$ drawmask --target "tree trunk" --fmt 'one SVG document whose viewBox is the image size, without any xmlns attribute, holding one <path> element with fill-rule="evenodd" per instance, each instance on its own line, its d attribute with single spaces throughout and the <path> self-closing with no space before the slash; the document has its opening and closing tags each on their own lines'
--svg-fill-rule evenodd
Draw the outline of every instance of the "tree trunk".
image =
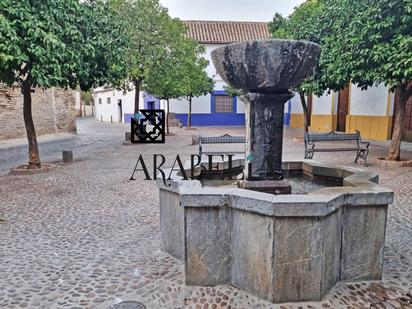
<svg viewBox="0 0 412 309">
<path fill-rule="evenodd" d="M 400 155 L 401 151 L 401 144 L 403 137 L 405 129 L 405 116 L 406 106 L 409 99 L 411 99 L 412 91 L 412 81 L 408 84 L 399 86 L 400 94 L 398 104 L 394 118 L 394 125 L 391 144 L 389 149 L 389 153 L 385 160 L 399 161 L 401 159 Z"/>
<path fill-rule="evenodd" d="M 188 97 L 189 105 L 189 109 L 187 123 L 187 128 L 191 128 L 191 119 L 192 103 L 192 97 L 190 96 Z"/>
<path fill-rule="evenodd" d="M 310 121 L 309 117 L 310 117 L 308 110 L 308 108 L 306 102 L 305 95 L 303 92 L 299 92 L 300 99 L 303 110 L 304 122 L 304 132 L 308 132 L 309 125 Z"/>
<path fill-rule="evenodd" d="M 166 130 L 167 134 L 171 133 L 169 131 L 169 99 L 166 99 L 167 104 L 166 119 Z"/>
<path fill-rule="evenodd" d="M 134 113 L 137 114 L 139 113 L 140 95 L 140 91 L 141 81 L 139 80 L 134 80 L 135 90 L 134 107 Z"/>
<path fill-rule="evenodd" d="M 41 164 L 38 145 L 35 129 L 32 116 L 32 107 L 31 86 L 28 81 L 25 81 L 22 86 L 23 102 L 23 113 L 26 130 L 29 148 L 29 153 L 28 168 L 33 169 L 40 168 Z"/>
</svg>

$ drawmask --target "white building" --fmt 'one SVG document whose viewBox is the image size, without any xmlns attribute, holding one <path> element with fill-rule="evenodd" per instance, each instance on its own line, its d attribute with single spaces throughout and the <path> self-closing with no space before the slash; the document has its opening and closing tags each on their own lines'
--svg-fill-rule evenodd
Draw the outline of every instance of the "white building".
<svg viewBox="0 0 412 309">
<path fill-rule="evenodd" d="M 236 98 L 229 97 L 223 87 L 225 84 L 217 74 L 211 59 L 211 51 L 217 47 L 231 43 L 259 39 L 265 39 L 270 37 L 267 22 L 239 22 L 217 21 L 184 21 L 188 29 L 188 35 L 192 38 L 205 46 L 206 51 L 204 56 L 209 62 L 207 69 L 207 74 L 215 80 L 215 89 L 211 94 L 192 99 L 192 126 L 244 125 L 245 121 L 244 112 L 245 108 L 244 103 Z M 103 121 L 124 122 L 130 122 L 134 109 L 134 91 L 124 94 L 122 92 L 111 89 L 97 88 L 94 93 L 94 100 L 96 108 L 96 119 Z M 189 108 L 188 100 L 170 100 L 170 113 L 174 113 L 184 126 L 187 122 L 187 115 Z M 149 94 L 141 93 L 140 102 L 140 108 L 145 109 L 155 109 L 159 108 L 164 109 L 166 104 L 151 96 Z"/>
<path fill-rule="evenodd" d="M 324 132 L 334 131 L 351 132 L 360 129 L 362 137 L 377 140 L 386 140 L 391 138 L 393 127 L 393 115 L 397 105 L 397 96 L 383 85 L 370 87 L 367 91 L 363 91 L 355 85 L 350 84 L 347 88 L 336 93 L 326 94 L 320 97 L 312 96 L 307 97 L 308 106 L 311 116 L 310 130 Z M 189 36 L 205 46 L 206 51 L 204 56 L 209 60 L 208 75 L 215 80 L 215 90 L 210 94 L 192 100 L 192 126 L 217 126 L 244 125 L 244 103 L 236 98 L 229 97 L 224 90 L 225 83 L 216 73 L 210 54 L 213 49 L 220 46 L 235 42 L 270 38 L 267 23 L 261 22 L 194 21 L 185 21 Z M 96 118 L 101 121 L 130 122 L 134 109 L 134 92 L 126 93 L 100 88 L 95 93 Z M 299 96 L 295 96 L 285 106 L 285 113 L 284 124 L 296 128 L 303 128 L 303 113 Z M 170 101 L 170 112 L 175 114 L 182 124 L 187 125 L 188 101 L 183 99 Z M 140 108 L 149 109 L 160 108 L 164 109 L 166 104 L 147 94 L 140 93 Z M 412 141 L 412 100 L 410 100 L 407 107 L 406 129 L 405 140 Z"/>
<path fill-rule="evenodd" d="M 374 140 L 387 140 L 391 138 L 393 129 L 393 116 L 399 100 L 399 94 L 391 92 L 389 88 L 382 84 L 377 85 L 364 90 L 353 84 L 349 84 L 346 88 L 338 92 L 326 93 L 320 97 L 314 96 L 307 97 L 308 108 L 310 115 L 310 131 L 327 132 L 334 131 L 349 132 L 360 131 L 362 137 Z M 291 101 L 290 127 L 294 128 L 303 128 L 303 112 L 299 97 L 295 96 Z M 403 140 L 412 141 L 412 100 L 409 100 L 406 110 L 405 135 Z"/>
</svg>

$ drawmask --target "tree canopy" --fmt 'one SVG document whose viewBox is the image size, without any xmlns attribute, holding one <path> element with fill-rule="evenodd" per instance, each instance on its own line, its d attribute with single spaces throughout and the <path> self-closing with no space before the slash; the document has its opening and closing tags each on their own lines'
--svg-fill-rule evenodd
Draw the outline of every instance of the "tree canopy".
<svg viewBox="0 0 412 309">
<path fill-rule="evenodd" d="M 180 99 L 186 97 L 189 101 L 189 124 L 190 122 L 191 102 L 192 98 L 204 95 L 211 92 L 214 84 L 213 79 L 208 76 L 205 70 L 209 63 L 204 57 L 205 52 L 204 47 L 200 45 L 186 35 L 187 28 L 178 20 L 174 20 L 170 25 L 169 32 L 173 34 L 173 39 L 166 50 L 163 54 L 161 64 L 157 66 L 145 80 L 143 87 L 147 92 L 161 99 L 165 99 L 168 105 L 167 110 L 169 110 L 169 99 Z"/>
<path fill-rule="evenodd" d="M 160 56 L 161 62 L 157 65 L 145 79 L 143 87 L 145 91 L 160 99 L 177 99 L 182 97 L 185 95 L 183 85 L 185 57 L 188 57 L 184 45 L 188 39 L 186 35 L 186 29 L 182 23 L 176 19 L 170 21 L 168 30 L 173 38 Z"/>
<path fill-rule="evenodd" d="M 113 13 L 103 1 L 91 0 L 80 2 L 76 0 L 53 0 L 31 1 L 25 0 L 19 1 L 5 0 L 0 2 L 0 31 L 2 39 L 0 43 L 0 80 L 10 86 L 15 82 L 20 84 L 27 79 L 33 87 L 41 87 L 45 88 L 54 86 L 75 88 L 80 85 L 84 90 L 121 77 L 124 39 L 121 27 L 115 20 Z"/>
<path fill-rule="evenodd" d="M 310 40 L 320 44 L 322 51 L 318 67 L 314 75 L 299 86 L 299 90 L 319 94 L 325 91 L 341 89 L 350 81 L 365 89 L 373 85 L 383 83 L 392 89 L 400 91 L 400 99 L 398 112 L 395 116 L 395 125 L 390 152 L 388 159 L 398 160 L 400 156 L 400 143 L 404 126 L 404 112 L 406 103 L 412 95 L 412 19 L 412 0 L 378 0 L 374 1 L 364 0 L 308 0 L 296 9 L 288 18 L 284 19 L 276 14 L 271 25 L 273 37 Z"/>
<path fill-rule="evenodd" d="M 36 135 L 32 117 L 31 102 L 31 95 L 35 87 L 47 88 L 52 87 L 69 87 L 73 89 L 79 87 L 85 90 L 95 86 L 107 83 L 117 83 L 123 73 L 123 49 L 126 39 L 122 34 L 122 25 L 106 2 L 98 0 L 23 0 L 19 1 L 3 0 L 0 4 L 0 81 L 10 86 L 16 83 L 20 86 L 24 98 L 23 111 L 29 145 L 29 168 L 41 167 Z"/>
<path fill-rule="evenodd" d="M 126 25 L 125 33 L 128 38 L 128 42 L 124 60 L 126 64 L 124 86 L 125 90 L 129 90 L 130 81 L 133 83 L 135 91 L 135 114 L 139 109 L 139 97 L 140 90 L 144 88 L 145 80 L 157 71 L 163 64 L 164 59 L 168 57 L 168 53 L 173 42 L 176 38 L 176 35 L 180 36 L 177 23 L 169 15 L 167 9 L 162 6 L 158 0 L 112 0 L 112 7 L 118 12 L 119 17 L 123 19 Z"/>
</svg>

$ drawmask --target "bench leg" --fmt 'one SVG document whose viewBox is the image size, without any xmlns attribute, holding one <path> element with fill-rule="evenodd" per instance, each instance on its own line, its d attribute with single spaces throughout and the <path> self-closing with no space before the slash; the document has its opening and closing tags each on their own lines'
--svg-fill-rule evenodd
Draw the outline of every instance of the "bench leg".
<svg viewBox="0 0 412 309">
<path fill-rule="evenodd" d="M 357 156 L 355 160 L 356 165 L 358 163 L 358 159 L 362 159 L 364 162 L 366 168 L 368 166 L 367 162 L 367 158 L 369 151 L 370 150 L 365 149 L 363 150 L 361 150 L 357 151 Z"/>
<path fill-rule="evenodd" d="M 312 151 L 305 151 L 305 159 L 312 159 L 313 158 L 314 152 Z"/>
</svg>

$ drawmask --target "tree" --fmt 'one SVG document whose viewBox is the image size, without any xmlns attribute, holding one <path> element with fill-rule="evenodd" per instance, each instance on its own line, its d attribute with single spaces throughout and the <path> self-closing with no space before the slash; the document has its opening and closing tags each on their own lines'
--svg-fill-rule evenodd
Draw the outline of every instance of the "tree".
<svg viewBox="0 0 412 309">
<path fill-rule="evenodd" d="M 305 40 L 321 44 L 323 39 L 327 34 L 327 28 L 320 21 L 320 15 L 323 7 L 321 1 L 315 0 L 309 0 L 295 8 L 294 12 L 287 18 L 283 18 L 280 14 L 276 13 L 269 27 L 273 37 L 281 39 L 286 39 Z M 294 89 L 298 93 L 302 107 L 304 116 L 304 131 L 307 132 L 310 124 L 310 117 L 305 96 L 313 93 L 320 94 L 330 88 L 323 73 L 322 61 L 320 61 L 312 76 L 309 77 Z"/>
<path fill-rule="evenodd" d="M 183 76 L 182 83 L 184 87 L 183 90 L 189 103 L 189 107 L 187 124 L 187 128 L 191 128 L 191 123 L 192 101 L 193 97 L 198 97 L 212 92 L 214 87 L 214 80 L 208 76 L 206 69 L 209 63 L 203 56 L 205 49 L 203 46 L 192 40 L 187 40 L 182 47 L 182 49 L 186 56 L 182 64 L 182 70 Z"/>
<path fill-rule="evenodd" d="M 286 19 L 281 14 L 277 13 L 275 13 L 275 14 L 272 21 L 271 22 L 270 21 L 268 26 L 270 33 L 274 34 L 277 33 L 275 36 L 276 37 L 286 37 L 286 35 L 282 33 L 285 29 Z"/>
<path fill-rule="evenodd" d="M 189 38 L 186 35 L 186 28 L 179 20 L 175 19 L 170 21 L 169 31 L 173 38 L 162 56 L 162 64 L 147 77 L 144 84 L 144 90 L 159 99 L 166 100 L 167 105 L 166 112 L 166 126 L 167 134 L 169 134 L 169 121 L 170 99 L 179 99 L 185 95 L 183 82 L 184 80 L 184 73 L 183 66 L 187 55 L 183 46 Z"/>
<path fill-rule="evenodd" d="M 383 83 L 393 90 L 397 89 L 400 94 L 399 106 L 394 117 L 394 127 L 390 149 L 386 159 L 391 160 L 400 160 L 401 144 L 405 126 L 405 111 L 407 102 L 412 98 L 412 2 L 408 0 L 379 0 L 375 1 L 361 0 L 356 1 L 344 0 L 337 1 L 329 0 L 324 0 L 325 4 L 322 13 L 321 21 L 329 21 L 331 34 L 324 39 L 323 47 L 328 51 L 323 58 L 325 73 L 329 78 L 337 83 L 350 80 L 365 89 L 375 84 Z"/>
<path fill-rule="evenodd" d="M 32 100 L 31 95 L 37 87 L 43 88 L 56 87 L 70 87 L 74 89 L 78 86 L 84 89 L 107 81 L 120 75 L 121 71 L 122 38 L 120 26 L 114 22 L 115 18 L 105 3 L 99 1 L 53 0 L 32 1 L 26 0 L 17 1 L 3 0 L 0 4 L 0 34 L 2 38 L 0 42 L 0 81 L 10 86 L 18 84 L 23 95 L 23 113 L 29 147 L 29 154 L 28 169 L 40 168 L 41 164 L 36 134 L 32 116 Z"/>
<path fill-rule="evenodd" d="M 127 90 L 131 81 L 135 88 L 134 112 L 138 114 L 140 101 L 140 92 L 146 79 L 152 74 L 155 74 L 161 65 L 168 45 L 173 38 L 169 29 L 172 19 L 168 14 L 167 9 L 161 6 L 158 0 L 113 0 L 112 5 L 127 25 L 126 32 L 128 39 L 128 45 L 125 57 L 125 61 L 127 65 L 125 87 Z"/>
<path fill-rule="evenodd" d="M 166 121 L 167 133 L 169 133 L 168 116 L 170 99 L 179 99 L 185 97 L 189 100 L 188 128 L 191 122 L 191 106 L 192 98 L 210 93 L 213 89 L 214 82 L 207 74 L 205 70 L 209 62 L 203 56 L 204 52 L 204 48 L 186 35 L 187 28 L 178 20 L 174 20 L 169 23 L 168 31 L 171 39 L 161 57 L 161 64 L 156 67 L 146 79 L 143 88 L 149 93 L 167 102 L 167 112 Z"/>
<path fill-rule="evenodd" d="M 325 91 L 342 89 L 350 81 L 365 89 L 373 85 L 382 83 L 394 90 L 399 91 L 400 96 L 399 105 L 394 116 L 394 127 L 390 149 L 386 159 L 391 160 L 400 160 L 401 142 L 404 132 L 406 103 L 412 98 L 412 0 L 378 0 L 374 1 L 364 0 L 353 1 L 349 0 L 309 0 L 296 9 L 294 13 L 284 22 L 276 23 L 282 28 L 273 30 L 274 37 L 278 37 L 310 40 L 320 44 L 322 48 L 319 64 L 314 76 L 302 83 L 299 88 L 319 94 Z"/>
</svg>

